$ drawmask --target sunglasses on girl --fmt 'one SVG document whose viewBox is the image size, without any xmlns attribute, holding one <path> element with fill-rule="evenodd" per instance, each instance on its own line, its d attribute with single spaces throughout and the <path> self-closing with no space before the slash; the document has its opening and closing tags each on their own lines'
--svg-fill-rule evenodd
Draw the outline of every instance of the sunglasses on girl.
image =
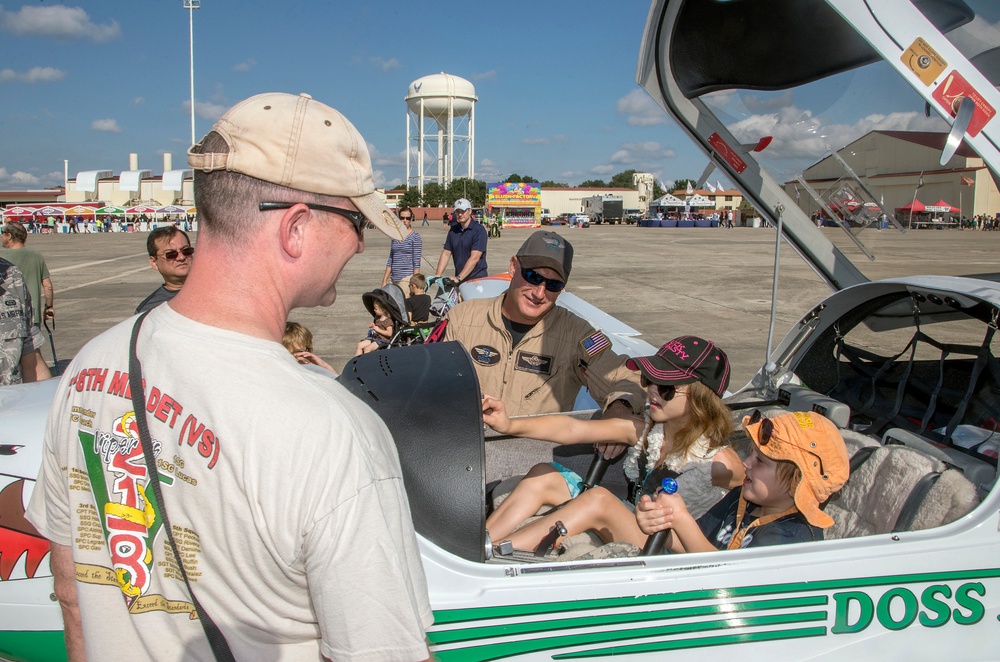
<svg viewBox="0 0 1000 662">
<path fill-rule="evenodd" d="M 667 385 L 657 384 L 657 390 L 661 400 L 668 402 L 672 400 L 677 394 L 677 390 L 675 385 Z M 647 379 L 645 375 L 642 375 L 640 380 L 642 388 L 648 388 L 652 383 Z"/>
<path fill-rule="evenodd" d="M 189 257 L 193 255 L 195 249 L 191 246 L 186 246 L 178 250 L 176 249 L 169 249 L 162 254 L 163 258 L 168 261 L 173 261 L 177 260 L 179 256 Z"/>
<path fill-rule="evenodd" d="M 402 222 L 403 221 L 407 220 L 412 221 L 414 217 L 412 215 L 408 216 L 406 216 L 400 215 L 399 218 Z"/>
<path fill-rule="evenodd" d="M 554 279 L 548 279 L 532 269 L 526 268 L 522 268 L 520 272 L 522 278 L 528 283 L 533 286 L 537 286 L 543 283 L 545 284 L 545 289 L 550 292 L 560 292 L 566 287 L 566 282 Z"/>
</svg>

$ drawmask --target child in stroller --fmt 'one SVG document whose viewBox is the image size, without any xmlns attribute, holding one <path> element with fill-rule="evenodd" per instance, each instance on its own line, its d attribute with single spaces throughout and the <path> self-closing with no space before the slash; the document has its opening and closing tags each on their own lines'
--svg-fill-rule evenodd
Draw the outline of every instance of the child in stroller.
<svg viewBox="0 0 1000 662">
<path fill-rule="evenodd" d="M 398 286 L 390 283 L 378 289 L 363 294 L 362 299 L 365 306 L 373 318 L 367 336 L 357 344 L 355 356 L 391 346 L 392 341 L 402 329 L 408 325 L 404 294 Z"/>
</svg>

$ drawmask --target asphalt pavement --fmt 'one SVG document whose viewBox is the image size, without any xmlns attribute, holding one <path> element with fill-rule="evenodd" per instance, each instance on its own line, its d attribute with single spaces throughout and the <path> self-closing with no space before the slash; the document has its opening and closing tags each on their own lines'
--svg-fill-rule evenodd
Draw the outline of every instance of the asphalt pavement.
<svg viewBox="0 0 1000 662">
<path fill-rule="evenodd" d="M 584 229 L 554 228 L 574 245 L 574 269 L 567 289 L 639 330 L 647 341 L 656 346 L 678 335 L 695 334 L 714 340 L 728 352 L 733 366 L 732 390 L 745 384 L 764 362 L 772 281 L 774 234 L 770 229 L 639 228 L 632 226 L 594 226 Z M 57 356 L 62 366 L 92 337 L 132 315 L 136 305 L 163 282 L 149 264 L 145 248 L 146 234 L 97 234 L 29 235 L 27 246 L 44 254 L 55 286 L 56 327 L 53 331 Z M 853 259 L 866 276 L 874 279 L 915 273 L 950 275 L 997 272 L 1000 233 L 951 230 L 870 233 L 864 238 L 877 257 L 872 263 L 854 247 L 839 228 L 826 228 L 822 231 Z M 390 241 L 375 230 L 367 231 L 365 252 L 351 260 L 338 282 L 338 300 L 329 308 L 295 309 L 289 319 L 305 324 L 314 334 L 314 351 L 338 369 L 352 357 L 356 342 L 365 335 L 370 318 L 361 301 L 362 293 L 380 286 Z M 830 290 L 787 245 L 782 246 L 775 343 Z M 505 271 L 511 257 L 528 235 L 528 230 L 505 230 L 501 238 L 490 240 L 487 256 L 491 274 Z M 423 238 L 425 274 L 433 274 L 446 233 L 441 222 L 414 226 Z M 48 342 L 43 353 L 52 362 Z"/>
</svg>

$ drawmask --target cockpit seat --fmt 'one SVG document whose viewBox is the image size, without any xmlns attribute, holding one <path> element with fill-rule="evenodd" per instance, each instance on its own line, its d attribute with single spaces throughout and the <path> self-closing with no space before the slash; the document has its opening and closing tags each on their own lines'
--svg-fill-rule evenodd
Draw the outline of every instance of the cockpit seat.
<svg viewBox="0 0 1000 662">
<path fill-rule="evenodd" d="M 935 458 L 905 446 L 866 446 L 857 451 L 852 458 L 852 473 L 847 483 L 825 506 L 825 510 L 835 521 L 835 525 L 823 533 L 826 540 L 933 528 L 955 520 L 971 511 L 978 503 L 975 486 L 958 471 Z"/>
</svg>

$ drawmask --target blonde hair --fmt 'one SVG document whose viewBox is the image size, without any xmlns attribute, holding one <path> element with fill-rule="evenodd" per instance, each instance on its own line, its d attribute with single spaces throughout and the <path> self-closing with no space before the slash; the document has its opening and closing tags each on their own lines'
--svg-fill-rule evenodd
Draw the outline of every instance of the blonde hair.
<svg viewBox="0 0 1000 662">
<path fill-rule="evenodd" d="M 803 477 L 800 469 L 794 462 L 787 460 L 772 460 L 776 462 L 775 476 L 780 486 L 793 495 Z"/>
<path fill-rule="evenodd" d="M 311 331 L 302 325 L 295 322 L 287 322 L 282 340 L 282 345 L 291 353 L 302 350 L 312 352 L 313 346 L 313 337 Z"/>
<path fill-rule="evenodd" d="M 688 385 L 687 405 L 688 421 L 675 435 L 670 453 L 686 453 L 702 435 L 708 439 L 710 449 L 723 447 L 734 428 L 730 411 L 714 391 L 700 382 L 694 382 Z"/>
</svg>

